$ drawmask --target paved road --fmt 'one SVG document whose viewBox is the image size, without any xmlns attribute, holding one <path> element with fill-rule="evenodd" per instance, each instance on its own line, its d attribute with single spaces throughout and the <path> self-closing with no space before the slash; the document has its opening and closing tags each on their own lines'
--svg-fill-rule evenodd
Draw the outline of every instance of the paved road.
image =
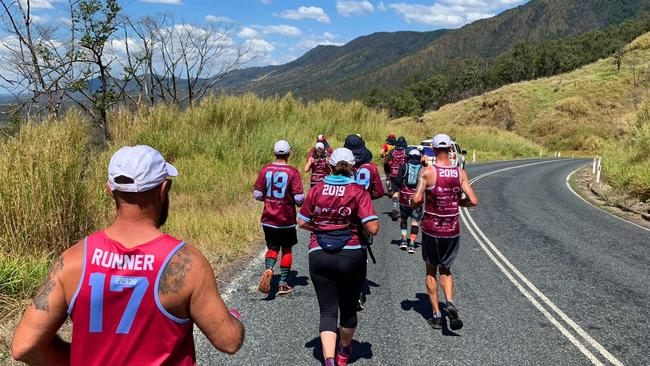
<svg viewBox="0 0 650 366">
<path fill-rule="evenodd" d="M 381 215 L 381 228 L 374 247 L 379 264 L 369 266 L 370 292 L 365 310 L 361 314 L 352 361 L 354 365 L 573 365 L 608 364 L 648 365 L 650 357 L 650 338 L 648 328 L 650 317 L 650 232 L 619 220 L 583 202 L 566 188 L 565 177 L 586 160 L 528 160 L 480 164 L 467 167 L 470 177 L 484 176 L 474 183 L 481 206 L 465 212 L 461 249 L 454 268 L 456 279 L 456 303 L 466 327 L 456 332 L 446 329 L 433 331 L 424 320 L 431 312 L 423 281 L 424 266 L 419 253 L 410 255 L 398 249 L 399 227 L 386 216 L 391 205 L 386 198 L 375 203 L 375 207 Z M 227 303 L 242 312 L 247 331 L 246 343 L 236 356 L 225 356 L 213 350 L 202 335 L 197 335 L 199 364 L 211 365 L 318 365 L 322 358 L 318 332 L 318 306 L 307 268 L 306 235 L 303 231 L 294 255 L 296 278 L 295 294 L 286 298 L 265 298 L 255 291 L 262 265 L 260 258 L 251 263 L 250 270 L 242 269 L 242 279 L 228 289 Z"/>
</svg>

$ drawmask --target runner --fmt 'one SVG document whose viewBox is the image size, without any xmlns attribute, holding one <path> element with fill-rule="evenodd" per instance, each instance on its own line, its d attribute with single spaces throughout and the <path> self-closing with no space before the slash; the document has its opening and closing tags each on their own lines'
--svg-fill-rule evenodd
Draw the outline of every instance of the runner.
<svg viewBox="0 0 650 366">
<path fill-rule="evenodd" d="M 317 138 L 316 143 L 321 142 L 319 143 L 323 143 L 325 149 L 328 156 L 332 154 L 332 149 L 329 144 L 325 135 L 321 134 L 317 136 Z M 310 157 L 312 157 L 315 149 L 315 147 L 312 147 L 309 152 L 307 156 L 307 160 Z"/>
<path fill-rule="evenodd" d="M 355 172 L 355 180 L 366 189 L 371 196 L 371 199 L 375 200 L 383 197 L 385 193 L 378 168 L 372 161 L 373 157 L 371 152 L 366 148 L 364 140 L 358 135 L 351 135 L 346 138 L 344 147 L 352 151 L 355 157 L 355 164 L 354 168 Z"/>
<path fill-rule="evenodd" d="M 294 289 L 287 283 L 292 263 L 292 247 L 297 243 L 296 222 L 296 206 L 301 206 L 304 200 L 303 189 L 300 174 L 296 168 L 288 165 L 291 149 L 289 143 L 284 140 L 278 140 L 274 146 L 275 162 L 264 166 L 261 171 L 254 185 L 254 199 L 264 202 L 264 208 L 261 218 L 261 223 L 265 236 L 267 247 L 265 258 L 265 270 L 260 278 L 258 290 L 267 295 L 270 291 L 270 287 L 274 267 L 277 261 L 280 250 L 282 251 L 280 263 L 280 280 L 277 295 L 285 295 L 291 293 Z"/>
<path fill-rule="evenodd" d="M 351 353 L 351 343 L 357 324 L 357 304 L 365 278 L 367 268 L 364 230 L 371 235 L 376 235 L 379 227 L 376 215 L 369 194 L 353 180 L 354 155 L 349 149 L 339 148 L 334 151 L 330 159 L 332 174 L 309 191 L 306 201 L 298 216 L 298 222 L 301 228 L 312 231 L 309 247 L 309 258 L 310 276 L 313 282 L 320 308 L 320 336 L 326 366 L 345 366 Z M 337 348 L 337 319 L 340 311 L 340 341 Z"/>
<path fill-rule="evenodd" d="M 408 144 L 404 136 L 398 138 L 394 151 L 393 149 L 384 160 L 390 165 L 390 172 L 389 176 L 390 180 L 390 186 L 389 191 L 393 193 L 394 189 L 392 188 L 397 186 L 397 177 L 401 166 L 405 164 L 407 160 L 406 151 Z M 398 195 L 392 195 L 392 210 L 391 217 L 393 221 L 397 221 L 399 217 L 398 202 Z"/>
<path fill-rule="evenodd" d="M 423 212 L 421 207 L 414 209 L 410 204 L 410 200 L 414 193 L 418 182 L 420 172 L 424 164 L 422 160 L 420 151 L 415 147 L 409 149 L 407 164 L 401 166 L 396 181 L 396 187 L 393 188 L 394 194 L 399 196 L 400 212 L 400 222 L 401 236 L 400 249 L 405 250 L 414 255 L 415 251 L 415 243 L 419 229 L 419 221 Z M 410 240 L 407 240 L 408 230 L 408 221 L 409 217 L 411 221 Z"/>
<path fill-rule="evenodd" d="M 478 205 L 478 200 L 468 180 L 467 175 L 464 170 L 453 166 L 449 159 L 449 152 L 452 142 L 448 135 L 440 134 L 435 136 L 432 143 L 437 163 L 423 169 L 422 174 L 415 193 L 410 201 L 416 207 L 420 205 L 425 201 L 422 228 L 423 235 L 422 242 L 422 256 L 426 263 L 426 283 L 428 292 L 433 309 L 433 317 L 428 320 L 433 329 L 442 329 L 442 322 L 438 299 L 438 284 L 435 274 L 440 273 L 440 283 L 446 298 L 446 309 L 450 322 L 450 329 L 455 330 L 462 328 L 463 324 L 453 303 L 453 280 L 451 272 L 451 267 L 459 249 L 460 224 L 459 219 L 459 206 L 467 207 Z M 461 199 L 462 191 L 466 194 L 467 198 Z"/>
<path fill-rule="evenodd" d="M 307 162 L 304 168 L 304 173 L 311 171 L 311 175 L 310 180 L 312 188 L 316 184 L 323 181 L 324 177 L 329 173 L 329 167 L 327 162 L 328 154 L 323 143 L 321 142 L 317 142 L 314 147 L 313 151 L 312 156 L 309 157 Z"/>
<path fill-rule="evenodd" d="M 12 357 L 29 364 L 48 365 L 196 365 L 193 335 L 194 322 L 216 348 L 231 355 L 239 350 L 244 340 L 244 328 L 236 311 L 227 309 L 218 291 L 213 269 L 198 249 L 159 230 L 168 217 L 169 194 L 172 184 L 169 178 L 177 175 L 176 169 L 165 161 L 161 154 L 151 147 L 144 145 L 119 149 L 111 158 L 108 169 L 107 191 L 116 203 L 116 215 L 112 225 L 87 237 L 64 252 L 53 264 L 43 286 L 24 313 L 15 333 L 12 346 Z M 69 315 L 72 321 L 72 340 L 69 344 L 56 334 Z"/>
<path fill-rule="evenodd" d="M 396 146 L 397 142 L 395 134 L 389 134 L 386 139 L 380 151 L 380 156 L 383 162 L 386 182 L 387 191 L 390 191 L 390 164 L 386 160 L 386 159 Z"/>
</svg>

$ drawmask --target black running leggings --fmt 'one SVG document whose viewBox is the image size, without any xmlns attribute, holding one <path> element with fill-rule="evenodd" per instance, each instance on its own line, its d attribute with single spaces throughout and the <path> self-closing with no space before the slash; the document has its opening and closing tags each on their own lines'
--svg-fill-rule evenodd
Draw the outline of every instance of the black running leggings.
<svg viewBox="0 0 650 366">
<path fill-rule="evenodd" d="M 349 250 L 341 250 L 334 253 L 318 250 L 309 254 L 309 264 L 310 276 L 316 292 L 320 310 L 320 332 L 327 331 L 336 332 L 338 315 L 340 309 L 340 326 L 346 328 L 355 328 L 357 324 L 357 305 L 366 276 L 367 265 L 366 260 L 367 254 L 365 249 L 353 249 Z"/>
</svg>

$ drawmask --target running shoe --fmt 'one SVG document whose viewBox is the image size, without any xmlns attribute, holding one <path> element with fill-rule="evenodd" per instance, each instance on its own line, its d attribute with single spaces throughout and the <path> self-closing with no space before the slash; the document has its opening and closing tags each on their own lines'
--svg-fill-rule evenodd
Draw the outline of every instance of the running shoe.
<svg viewBox="0 0 650 366">
<path fill-rule="evenodd" d="M 293 288 L 286 283 L 280 283 L 279 285 L 277 294 L 280 295 L 285 295 L 289 294 L 293 292 Z"/>
<path fill-rule="evenodd" d="M 399 248 L 402 250 L 407 250 L 408 246 L 407 241 L 406 239 L 402 239 L 400 243 L 400 244 Z"/>
<path fill-rule="evenodd" d="M 351 352 L 352 345 L 351 344 L 346 347 L 343 347 L 341 343 L 339 341 L 339 344 L 336 356 L 336 366 L 345 366 L 348 364 L 348 360 L 350 356 Z"/>
<path fill-rule="evenodd" d="M 408 253 L 413 254 L 416 252 L 415 246 L 413 245 L 408 245 L 408 249 L 407 247 Z"/>
<path fill-rule="evenodd" d="M 397 221 L 399 218 L 399 210 L 397 208 L 393 208 L 391 213 L 391 217 L 392 221 Z"/>
<path fill-rule="evenodd" d="M 266 269 L 263 273 L 260 280 L 258 288 L 259 291 L 264 294 L 268 294 L 270 291 L 270 285 L 273 274 L 273 270 L 271 269 Z"/>
<path fill-rule="evenodd" d="M 361 298 L 358 301 L 357 307 L 357 311 L 361 311 L 364 310 L 364 303 Z"/>
<path fill-rule="evenodd" d="M 435 317 L 428 318 L 427 321 L 430 326 L 435 330 L 441 330 L 442 328 L 442 321 L 441 317 L 439 317 L 433 316 Z"/>
<path fill-rule="evenodd" d="M 463 323 L 459 317 L 458 312 L 458 311 L 455 306 L 451 302 L 447 302 L 446 305 L 446 311 L 448 315 L 450 328 L 452 330 L 458 330 L 462 328 L 463 327 Z"/>
</svg>

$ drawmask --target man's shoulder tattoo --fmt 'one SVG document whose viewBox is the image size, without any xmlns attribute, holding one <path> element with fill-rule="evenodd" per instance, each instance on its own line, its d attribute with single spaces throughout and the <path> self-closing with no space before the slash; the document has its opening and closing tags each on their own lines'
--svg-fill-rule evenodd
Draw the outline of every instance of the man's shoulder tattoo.
<svg viewBox="0 0 650 366">
<path fill-rule="evenodd" d="M 174 254 L 172 258 L 163 271 L 158 288 L 158 292 L 162 294 L 174 294 L 179 292 L 184 286 L 187 273 L 190 271 L 193 258 L 191 252 L 186 245 L 184 246 Z"/>
<path fill-rule="evenodd" d="M 63 270 L 64 264 L 62 256 L 59 256 L 52 265 L 43 285 L 37 293 L 33 300 L 33 304 L 37 310 L 46 311 L 46 313 L 49 309 L 49 296 L 54 288 L 56 282 L 55 279 L 56 275 Z"/>
</svg>

